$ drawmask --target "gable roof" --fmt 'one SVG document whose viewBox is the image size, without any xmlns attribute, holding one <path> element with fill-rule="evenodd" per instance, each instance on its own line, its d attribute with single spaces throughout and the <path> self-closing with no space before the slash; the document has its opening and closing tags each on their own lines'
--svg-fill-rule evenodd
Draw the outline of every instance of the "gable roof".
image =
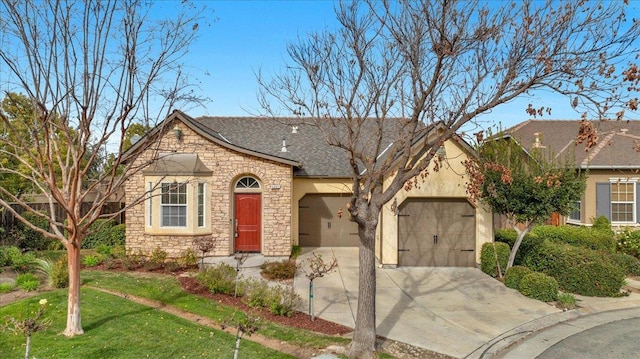
<svg viewBox="0 0 640 359">
<path fill-rule="evenodd" d="M 513 138 L 529 152 L 538 146 L 551 151 L 557 157 L 569 156 L 574 158 L 576 168 L 607 169 L 633 169 L 640 168 L 640 153 L 636 152 L 636 143 L 640 141 L 640 121 L 591 121 L 598 134 L 597 145 L 587 150 L 585 144 L 575 144 L 580 128 L 580 120 L 528 120 L 504 131 L 504 135 Z"/>
<path fill-rule="evenodd" d="M 126 158 L 141 150 L 161 132 L 167 129 L 171 122 L 177 120 L 182 122 L 198 134 L 223 147 L 246 154 L 275 161 L 293 166 L 294 177 L 333 178 L 351 178 L 350 162 L 346 152 L 340 148 L 328 145 L 326 135 L 321 128 L 313 124 L 304 123 L 304 119 L 245 117 L 218 117 L 206 116 L 193 118 L 176 109 L 170 116 L 144 136 L 122 155 Z M 379 156 L 383 156 L 392 142 L 391 134 L 402 124 L 398 121 L 388 121 L 388 131 L 384 130 L 382 142 L 384 145 Z M 415 144 L 419 143 L 434 129 L 440 128 L 437 124 L 425 130 L 422 136 L 414 140 Z M 377 139 L 361 137 L 357 146 L 368 146 Z M 471 147 L 457 135 L 451 138 L 472 153 Z M 287 151 L 282 151 L 284 146 Z"/>
</svg>

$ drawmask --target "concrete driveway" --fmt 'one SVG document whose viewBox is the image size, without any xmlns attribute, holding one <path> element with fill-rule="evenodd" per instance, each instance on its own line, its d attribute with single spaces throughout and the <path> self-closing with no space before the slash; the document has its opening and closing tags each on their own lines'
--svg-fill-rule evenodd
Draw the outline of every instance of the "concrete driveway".
<svg viewBox="0 0 640 359">
<path fill-rule="evenodd" d="M 528 322 L 561 311 L 554 307 L 539 301 L 528 298 L 509 288 L 475 268 L 400 267 L 396 269 L 376 269 L 377 285 L 376 302 L 377 334 L 388 338 L 459 358 L 465 357 L 492 339 L 513 328 Z M 337 271 L 314 281 L 314 301 L 315 313 L 318 317 L 354 328 L 358 296 L 358 248 L 305 248 L 297 263 L 301 263 L 314 252 L 329 261 L 334 255 L 338 263 Z M 299 270 L 293 283 L 297 292 L 305 301 L 303 308 L 308 308 L 308 279 Z"/>
</svg>

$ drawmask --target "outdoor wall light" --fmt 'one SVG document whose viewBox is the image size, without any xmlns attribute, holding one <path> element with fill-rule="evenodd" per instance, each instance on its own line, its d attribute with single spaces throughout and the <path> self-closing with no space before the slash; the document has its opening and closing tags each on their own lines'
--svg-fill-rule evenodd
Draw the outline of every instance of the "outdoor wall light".
<svg viewBox="0 0 640 359">
<path fill-rule="evenodd" d="M 183 134 L 181 129 L 176 125 L 173 130 L 174 135 L 176 139 L 176 140 L 181 141 Z"/>
<path fill-rule="evenodd" d="M 444 145 L 442 145 L 437 149 L 436 153 L 438 157 L 442 158 L 446 157 L 446 150 Z"/>
</svg>

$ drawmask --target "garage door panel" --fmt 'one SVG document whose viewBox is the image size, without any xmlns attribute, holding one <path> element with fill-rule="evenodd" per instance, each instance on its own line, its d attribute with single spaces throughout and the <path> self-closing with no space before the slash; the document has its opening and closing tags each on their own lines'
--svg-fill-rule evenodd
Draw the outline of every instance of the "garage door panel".
<svg viewBox="0 0 640 359">
<path fill-rule="evenodd" d="M 349 219 L 349 212 L 345 209 L 350 197 L 345 196 L 319 194 L 307 194 L 299 202 L 299 240 L 301 246 L 315 247 L 328 246 L 358 246 L 359 240 L 357 229 L 357 224 Z"/>
<path fill-rule="evenodd" d="M 475 210 L 466 200 L 448 199 L 426 199 L 409 199 L 401 206 L 398 217 L 398 258 L 400 266 L 475 266 Z"/>
</svg>

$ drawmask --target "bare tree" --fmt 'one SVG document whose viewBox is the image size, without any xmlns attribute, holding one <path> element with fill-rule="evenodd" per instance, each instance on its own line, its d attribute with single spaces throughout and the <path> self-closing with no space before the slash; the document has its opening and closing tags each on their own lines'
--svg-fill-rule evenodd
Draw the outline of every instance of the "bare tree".
<svg viewBox="0 0 640 359">
<path fill-rule="evenodd" d="M 261 106 L 272 116 L 292 115 L 321 127 L 329 144 L 343 149 L 349 157 L 353 191 L 349 208 L 352 219 L 358 224 L 360 242 L 359 297 L 355 332 L 350 348 L 350 357 L 373 358 L 375 341 L 375 274 L 374 239 L 382 206 L 404 187 L 414 185 L 426 172 L 438 148 L 465 125 L 475 122 L 476 117 L 531 91 L 543 89 L 568 96 L 568 104 L 585 111 L 585 116 L 605 117 L 617 110 L 618 118 L 625 118 L 622 107 L 632 104 L 625 87 L 621 87 L 623 69 L 638 47 L 635 42 L 640 32 L 638 21 L 628 22 L 624 13 L 627 5 L 620 2 L 546 1 L 525 1 L 499 4 L 474 1 L 371 1 L 342 3 L 335 9 L 340 25 L 337 30 L 311 34 L 288 46 L 290 62 L 282 73 L 269 80 L 259 75 Z M 549 110 L 543 103 L 525 109 L 532 115 L 543 115 Z M 432 136 L 425 136 L 437 124 L 443 127 Z"/>
<path fill-rule="evenodd" d="M 63 243 L 68 253 L 69 285 L 67 322 L 64 335 L 71 336 L 83 333 L 80 312 L 80 247 L 91 224 L 101 216 L 103 206 L 127 178 L 118 174 L 139 170 L 134 168 L 123 169 L 120 155 L 115 156 L 108 167 L 88 180 L 89 174 L 101 160 L 100 153 L 109 145 L 120 154 L 126 130 L 134 120 L 145 123 L 165 117 L 174 105 L 198 99 L 190 93 L 181 72 L 180 61 L 194 39 L 202 11 L 183 1 L 181 12 L 165 19 L 152 18 L 150 3 L 136 0 L 112 1 L 58 1 L 2 0 L 0 7 L 0 30 L 3 42 L 0 48 L 0 75 L 7 90 L 23 93 L 32 103 L 32 109 L 20 122 L 28 127 L 27 136 L 16 136 L 20 129 L 4 114 L 0 113 L 4 134 L 0 139 L 3 155 L 16 161 L 27 170 L 0 165 L 0 172 L 20 176 L 23 181 L 30 183 L 37 193 L 45 195 L 50 209 L 48 214 L 37 213 L 49 221 L 52 230 L 45 231 L 31 224 L 11 206 L 12 202 L 25 210 L 36 213 L 27 202 L 3 188 L 0 205 L 32 229 Z M 81 211 L 81 207 L 90 193 L 97 194 L 88 211 Z M 59 219 L 54 208 L 57 204 L 63 208 L 65 215 Z"/>
</svg>

